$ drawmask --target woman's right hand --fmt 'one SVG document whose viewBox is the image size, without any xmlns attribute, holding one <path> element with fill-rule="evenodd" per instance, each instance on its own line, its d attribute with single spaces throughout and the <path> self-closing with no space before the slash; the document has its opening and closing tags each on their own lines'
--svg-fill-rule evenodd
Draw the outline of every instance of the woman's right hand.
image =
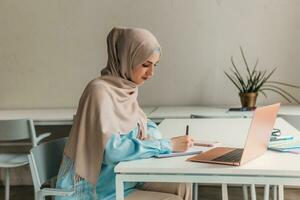
<svg viewBox="0 0 300 200">
<path fill-rule="evenodd" d="M 184 152 L 188 150 L 189 148 L 193 146 L 193 144 L 194 140 L 189 136 L 187 136 L 183 135 L 185 136 L 180 136 L 171 138 L 172 145 L 173 149 L 173 152 Z"/>
</svg>

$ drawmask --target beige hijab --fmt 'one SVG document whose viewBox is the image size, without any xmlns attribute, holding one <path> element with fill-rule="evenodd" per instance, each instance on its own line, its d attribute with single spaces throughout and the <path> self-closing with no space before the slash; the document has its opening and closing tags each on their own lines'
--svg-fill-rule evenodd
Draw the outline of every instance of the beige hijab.
<svg viewBox="0 0 300 200">
<path fill-rule="evenodd" d="M 137 101 L 138 89 L 137 85 L 131 81 L 132 73 L 133 68 L 144 62 L 154 51 L 160 50 L 160 45 L 154 36 L 147 30 L 135 28 L 113 28 L 110 32 L 107 38 L 108 54 L 108 60 L 107 65 L 101 72 L 102 76 L 91 81 L 84 90 L 79 103 L 76 115 L 64 153 L 73 160 L 76 175 L 86 180 L 94 185 L 96 185 L 100 173 L 105 146 L 107 141 L 113 133 L 125 134 L 139 126 L 139 133 L 138 137 L 142 139 L 146 138 L 147 132 L 147 118 L 143 111 L 141 110 Z"/>
</svg>

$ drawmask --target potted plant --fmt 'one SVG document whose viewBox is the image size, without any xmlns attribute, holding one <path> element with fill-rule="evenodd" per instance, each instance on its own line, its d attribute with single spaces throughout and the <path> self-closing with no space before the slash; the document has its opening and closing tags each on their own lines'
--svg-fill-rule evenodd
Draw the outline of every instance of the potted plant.
<svg viewBox="0 0 300 200">
<path fill-rule="evenodd" d="M 242 108 L 247 108 L 251 109 L 255 108 L 258 93 L 262 93 L 267 98 L 265 91 L 269 91 L 277 93 L 289 102 L 292 103 L 293 101 L 299 104 L 300 101 L 284 89 L 284 87 L 300 88 L 299 86 L 294 85 L 277 81 L 271 81 L 269 80 L 273 73 L 275 72 L 276 68 L 275 68 L 268 73 L 267 70 L 258 70 L 257 67 L 259 59 L 257 59 L 255 64 L 253 68 L 250 68 L 244 54 L 242 47 L 240 47 L 240 50 L 242 57 L 246 70 L 246 75 L 243 76 L 238 69 L 234 61 L 232 55 L 231 58 L 232 68 L 230 68 L 230 73 L 225 71 L 224 72 L 229 79 L 236 87 L 239 91 L 240 101 L 241 99 Z"/>
</svg>

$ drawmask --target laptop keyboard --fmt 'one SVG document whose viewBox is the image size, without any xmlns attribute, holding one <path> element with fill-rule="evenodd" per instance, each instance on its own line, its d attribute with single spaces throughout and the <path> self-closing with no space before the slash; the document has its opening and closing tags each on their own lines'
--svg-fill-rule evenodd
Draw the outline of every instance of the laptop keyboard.
<svg viewBox="0 0 300 200">
<path fill-rule="evenodd" d="M 225 154 L 214 159 L 212 160 L 214 161 L 229 162 L 238 162 L 242 159 L 241 158 L 243 151 L 244 150 L 239 148 Z"/>
</svg>

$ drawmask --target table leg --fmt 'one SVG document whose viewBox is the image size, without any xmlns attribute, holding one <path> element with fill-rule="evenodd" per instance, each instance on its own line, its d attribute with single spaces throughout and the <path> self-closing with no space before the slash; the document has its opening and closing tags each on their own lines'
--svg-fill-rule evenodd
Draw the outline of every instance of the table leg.
<svg viewBox="0 0 300 200">
<path fill-rule="evenodd" d="M 123 181 L 117 173 L 116 178 L 116 200 L 124 200 L 124 183 Z"/>
<path fill-rule="evenodd" d="M 5 200 L 9 200 L 10 192 L 10 172 L 9 170 L 11 169 L 7 168 L 3 170 L 5 170 Z"/>
<path fill-rule="evenodd" d="M 223 183 L 222 186 L 222 200 L 228 200 L 228 191 L 227 184 Z"/>
<path fill-rule="evenodd" d="M 269 200 L 269 195 L 270 185 L 268 184 L 266 184 L 264 188 L 264 200 Z"/>
<path fill-rule="evenodd" d="M 248 200 L 248 186 L 245 184 L 244 183 L 242 187 L 243 189 L 243 200 Z"/>
<path fill-rule="evenodd" d="M 279 195 L 278 199 L 280 200 L 284 200 L 284 186 L 283 185 L 279 185 L 278 188 L 278 195 Z"/>
<path fill-rule="evenodd" d="M 256 195 L 255 184 L 251 184 L 251 200 L 256 200 Z"/>
<path fill-rule="evenodd" d="M 277 185 L 274 185 L 273 188 L 273 200 L 277 200 Z"/>
<path fill-rule="evenodd" d="M 198 184 L 197 183 L 193 183 L 193 200 L 198 200 Z"/>
</svg>

